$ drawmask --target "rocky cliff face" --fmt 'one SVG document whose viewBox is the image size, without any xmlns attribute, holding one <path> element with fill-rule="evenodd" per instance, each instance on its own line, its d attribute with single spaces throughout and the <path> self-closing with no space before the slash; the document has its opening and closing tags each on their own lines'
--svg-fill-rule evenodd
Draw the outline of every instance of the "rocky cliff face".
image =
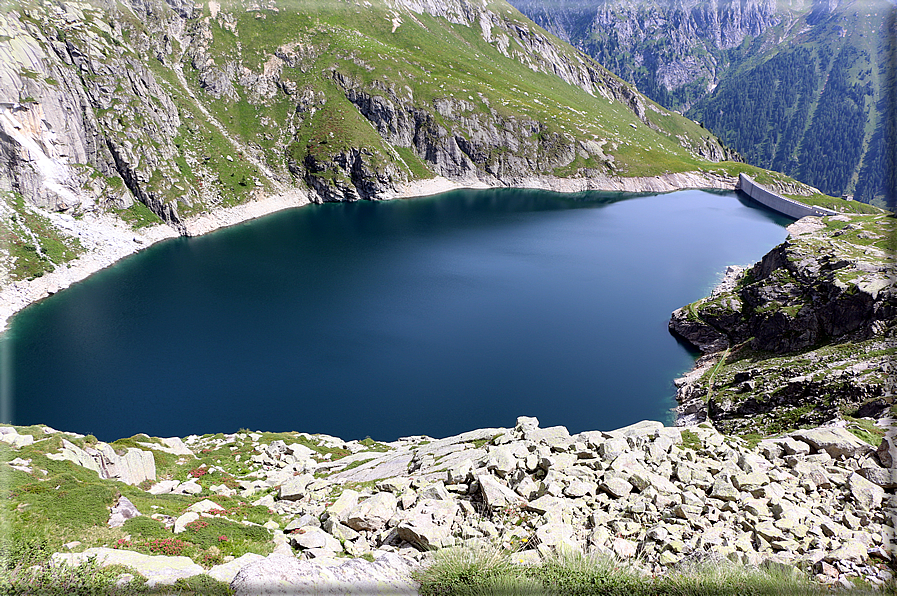
<svg viewBox="0 0 897 596">
<path fill-rule="evenodd" d="M 842 416 L 888 415 L 892 406 L 894 385 L 891 373 L 897 303 L 892 242 L 895 222 L 888 216 L 835 216 L 824 218 L 805 218 L 789 228 L 792 238 L 771 251 L 753 267 L 745 271 L 731 270 L 725 283 L 709 297 L 674 312 L 669 329 L 708 354 L 699 364 L 698 372 L 679 383 L 680 410 L 689 421 L 709 418 L 722 427 L 743 432 L 826 422 Z"/>
<path fill-rule="evenodd" d="M 173 164 L 177 151 L 172 142 L 181 124 L 177 109 L 145 63 L 121 42 L 123 31 L 120 22 L 103 19 L 102 9 L 69 5 L 63 8 L 5 12 L 2 22 L 3 34 L 7 39 L 0 50 L 4 54 L 0 103 L 0 188 L 20 193 L 38 206 L 60 211 L 79 212 L 94 206 L 121 208 L 131 207 L 135 197 L 169 223 L 179 222 L 176 204 L 168 200 L 169 184 L 181 177 Z"/>
<path fill-rule="evenodd" d="M 517 0 L 513 4 L 540 25 L 566 39 L 658 101 L 684 111 L 698 98 L 713 90 L 732 63 L 727 51 L 738 47 L 747 39 L 759 37 L 769 29 L 779 26 L 789 28 L 802 6 L 779 7 L 775 0 L 730 0 L 708 3 L 695 0 L 646 2 L 607 0 L 586 6 L 581 3 L 552 0 Z"/>
<path fill-rule="evenodd" d="M 671 142 L 677 160 L 696 155 L 713 162 L 733 156 L 705 131 L 662 110 L 586 56 L 556 41 L 501 2 L 380 2 L 364 8 L 368 17 L 360 19 L 361 5 L 229 1 L 204 3 L 146 0 L 123 3 L 99 1 L 62 7 L 46 2 L 12 5 L 0 19 L 0 189 L 19 194 L 36 207 L 76 214 L 97 208 L 118 210 L 125 219 L 141 224 L 159 218 L 184 233 L 186 218 L 298 185 L 306 187 L 316 201 L 376 198 L 406 182 L 439 174 L 457 180 L 482 180 L 494 185 L 525 176 L 637 175 L 652 162 L 644 157 L 614 158 L 631 143 Z"/>
</svg>

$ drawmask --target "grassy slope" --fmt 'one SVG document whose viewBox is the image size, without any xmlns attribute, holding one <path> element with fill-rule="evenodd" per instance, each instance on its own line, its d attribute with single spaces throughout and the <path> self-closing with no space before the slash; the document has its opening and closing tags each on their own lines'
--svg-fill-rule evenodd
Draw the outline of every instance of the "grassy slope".
<svg viewBox="0 0 897 596">
<path fill-rule="evenodd" d="M 239 3 L 225 3 L 223 8 L 235 16 L 237 36 L 211 21 L 214 39 L 210 53 L 220 62 L 236 59 L 255 71 L 284 43 L 299 42 L 317 49 L 317 57 L 302 69 L 284 68 L 284 77 L 324 95 L 352 125 L 337 129 L 337 149 L 354 146 L 372 147 L 387 160 L 392 152 L 358 116 L 347 102 L 340 102 L 330 76 L 331 67 L 371 87 L 376 82 L 400 91 L 410 90 L 415 106 L 432 112 L 435 99 L 456 98 L 472 102 L 475 107 L 465 116 L 487 116 L 492 109 L 501 115 L 535 119 L 546 125 L 546 132 L 567 133 L 578 139 L 608 139 L 616 148 L 605 152 L 614 154 L 623 175 L 653 175 L 669 171 L 694 170 L 706 165 L 679 146 L 675 139 L 649 130 L 625 107 L 566 84 L 553 75 L 536 72 L 518 60 L 502 55 L 493 44 L 486 42 L 479 27 L 454 24 L 426 14 L 414 15 L 400 14 L 401 24 L 394 31 L 390 11 L 381 2 L 370 6 L 340 3 L 322 7 L 320 3 L 295 0 L 278 12 L 246 12 Z M 257 141 L 258 129 L 252 118 L 233 118 L 239 102 L 211 101 L 215 112 L 232 133 L 248 141 Z M 301 157 L 309 140 L 329 136 L 335 119 L 326 117 L 302 124 L 291 155 Z M 696 141 L 708 133 L 686 118 L 669 114 L 655 119 L 672 133 L 687 135 Z M 255 104 L 256 116 L 266 115 L 276 122 L 285 121 L 284 107 L 277 102 L 248 97 L 244 100 Z M 539 28 L 522 20 L 511 6 L 495 2 L 491 8 L 499 14 L 535 32 Z M 513 40 L 508 52 L 523 51 Z M 423 173 L 409 166 L 411 177 Z M 574 51 L 568 46 L 561 50 L 572 57 Z"/>
<path fill-rule="evenodd" d="M 236 99 L 216 99 L 202 88 L 191 58 L 177 40 L 172 40 L 173 53 L 160 62 L 150 44 L 156 38 L 139 15 L 119 4 L 115 16 L 121 39 L 108 35 L 109 14 L 82 4 L 83 20 L 67 26 L 36 0 L 25 20 L 40 31 L 62 31 L 80 47 L 95 47 L 97 61 L 131 59 L 145 64 L 176 106 L 181 124 L 177 136 L 169 140 L 175 154 L 165 173 L 157 170 L 146 184 L 158 197 L 177 203 L 182 218 L 218 207 L 238 204 L 285 187 L 305 184 L 290 166 L 302 163 L 307 154 L 323 159 L 353 147 L 365 147 L 375 168 L 393 167 L 399 180 L 432 177 L 432 169 L 409 147 L 395 147 L 383 140 L 333 81 L 334 70 L 354 80 L 373 95 L 388 87 L 451 131 L 466 137 L 485 123 L 540 121 L 542 136 L 563 135 L 571 142 L 595 139 L 615 162 L 611 171 L 597 156 L 579 157 L 564 167 L 544 165 L 536 174 L 573 177 L 599 171 L 626 176 L 648 176 L 694 170 L 735 172 L 745 166 L 708 163 L 681 147 L 679 137 L 698 147 L 710 133 L 689 119 L 667 111 L 645 99 L 648 117 L 662 132 L 647 128 L 626 106 L 599 95 L 594 96 L 530 65 L 538 59 L 512 39 L 503 56 L 495 40 L 503 31 L 494 27 L 492 43 L 486 41 L 479 24 L 461 25 L 428 15 L 394 11 L 382 0 L 367 4 L 302 0 L 281 0 L 275 10 L 255 10 L 240 0 L 225 0 L 214 19 L 207 3 L 186 25 L 187 36 L 200 37 L 206 22 L 211 38 L 207 53 L 220 68 L 230 63 L 259 75 L 280 47 L 294 47 L 301 58 L 294 68 L 284 64 L 280 77 L 282 86 L 296 89 L 291 95 L 280 89 L 266 98 L 235 82 Z M 489 9 L 519 29 L 552 40 L 556 51 L 573 62 L 586 58 L 527 20 L 507 3 L 494 1 Z M 434 103 L 447 98 L 468 101 L 471 109 L 448 121 L 434 109 Z M 37 254 L 18 253 L 18 278 L 30 277 L 47 268 Z M 140 205 L 117 213 L 136 228 L 159 220 Z M 105 181 L 111 192 L 121 192 L 122 181 L 114 176 Z M 127 94 L 128 81 L 115 79 L 106 83 Z M 314 97 L 311 107 L 296 110 L 307 93 Z M 133 116 L 118 99 L 119 120 Z M 189 88 L 184 88 L 175 69 L 180 69 Z M 207 112 L 220 122 L 221 128 L 210 122 Z M 758 181 L 765 174 L 753 168 Z M 73 257 L 71 250 L 61 260 Z"/>
<path fill-rule="evenodd" d="M 0 206 L 0 279 L 12 281 L 35 278 L 76 257 L 82 250 L 79 240 L 62 234 L 44 217 L 34 208 L 26 205 L 23 197 L 16 193 L 0 192 L 0 199 L 4 204 Z"/>
</svg>

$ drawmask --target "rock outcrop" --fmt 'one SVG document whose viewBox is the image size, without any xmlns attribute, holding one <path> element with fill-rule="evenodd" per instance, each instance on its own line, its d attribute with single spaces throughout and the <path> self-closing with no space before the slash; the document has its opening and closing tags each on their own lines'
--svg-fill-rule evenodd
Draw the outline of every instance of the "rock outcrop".
<svg viewBox="0 0 897 596">
<path fill-rule="evenodd" d="M 67 440 L 63 439 L 61 453 L 47 454 L 48 458 L 60 461 L 67 460 L 97 472 L 100 478 L 117 480 L 132 485 L 138 485 L 146 481 L 156 481 L 155 463 L 152 453 L 135 448 L 128 448 L 122 453 L 117 452 L 113 447 L 106 443 L 100 442 L 91 447 L 81 448 Z"/>
<path fill-rule="evenodd" d="M 750 269 L 731 268 L 725 281 L 711 296 L 673 312 L 669 330 L 707 354 L 699 361 L 697 372 L 677 382 L 682 422 L 710 419 L 730 431 L 782 430 L 806 424 L 815 425 L 845 416 L 888 415 L 894 390 L 891 359 L 897 342 L 894 337 L 897 309 L 894 260 L 887 247 L 887 240 L 893 233 L 893 219 L 886 216 L 805 218 L 789 227 L 791 238 L 768 253 Z"/>
</svg>

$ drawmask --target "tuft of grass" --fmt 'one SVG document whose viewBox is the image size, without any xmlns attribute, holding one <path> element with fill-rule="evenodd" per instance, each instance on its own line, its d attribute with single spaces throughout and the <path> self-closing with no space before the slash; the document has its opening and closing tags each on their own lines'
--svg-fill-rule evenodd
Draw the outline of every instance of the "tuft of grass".
<svg viewBox="0 0 897 596">
<path fill-rule="evenodd" d="M 433 565 L 415 573 L 413 578 L 420 583 L 420 596 L 456 595 L 461 596 L 500 596 L 508 594 L 533 595 L 542 594 L 542 583 L 536 579 L 529 577 L 511 562 L 507 555 L 496 549 L 483 546 L 476 548 L 451 548 L 437 551 Z"/>
<path fill-rule="evenodd" d="M 522 566 L 513 564 L 508 553 L 486 547 L 448 549 L 437 553 L 433 564 L 414 576 L 421 585 L 420 592 L 423 596 L 448 595 L 506 595 L 510 594 L 629 596 L 809 596 L 827 594 L 825 588 L 812 582 L 799 569 L 784 565 L 753 567 L 736 564 L 724 559 L 714 559 L 681 566 L 662 576 L 654 576 L 640 570 L 638 566 L 608 557 L 573 552 L 546 558 L 536 565 Z"/>
<path fill-rule="evenodd" d="M 687 449 L 699 450 L 704 446 L 699 436 L 693 431 L 686 428 L 681 431 L 681 435 L 683 443 L 683 447 Z"/>
<path fill-rule="evenodd" d="M 885 430 L 877 426 L 873 420 L 855 418 L 848 416 L 843 417 L 848 423 L 846 429 L 860 439 L 876 447 L 880 446 L 885 434 Z"/>
<path fill-rule="evenodd" d="M 586 596 L 596 594 L 602 594 L 618 596 L 625 596 L 650 593 L 652 581 L 637 571 L 635 567 L 627 565 L 610 557 L 585 554 L 578 552 L 570 552 L 543 560 L 541 565 L 526 570 L 540 581 L 548 594 L 572 596 Z"/>
</svg>

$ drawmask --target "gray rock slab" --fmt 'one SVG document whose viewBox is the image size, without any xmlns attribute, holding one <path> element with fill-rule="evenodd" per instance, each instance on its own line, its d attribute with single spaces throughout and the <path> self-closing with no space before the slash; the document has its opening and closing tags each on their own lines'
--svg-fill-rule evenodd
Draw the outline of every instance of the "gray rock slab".
<svg viewBox="0 0 897 596">
<path fill-rule="evenodd" d="M 204 499 L 188 507 L 186 511 L 200 513 L 200 514 L 207 513 L 211 511 L 216 509 L 223 510 L 221 506 L 215 502 L 209 499 Z"/>
<path fill-rule="evenodd" d="M 345 489 L 340 495 L 338 499 L 326 508 L 329 515 L 344 524 L 349 513 L 353 508 L 357 506 L 360 494 L 356 491 L 351 489 Z"/>
<path fill-rule="evenodd" d="M 438 525 L 426 518 L 417 518 L 400 523 L 396 528 L 398 537 L 403 540 L 413 545 L 420 550 L 425 551 L 452 545 L 453 541 L 450 525 Z"/>
<path fill-rule="evenodd" d="M 240 557 L 224 564 L 214 566 L 206 573 L 215 580 L 225 583 L 230 584 L 241 569 L 251 563 L 266 559 L 264 556 L 254 553 L 246 553 Z"/>
<path fill-rule="evenodd" d="M 607 434 L 613 437 L 622 438 L 638 437 L 645 438 L 654 438 L 659 430 L 665 427 L 662 422 L 645 420 L 634 424 L 607 432 Z"/>
<path fill-rule="evenodd" d="M 205 573 L 204 569 L 186 556 L 176 556 L 148 555 L 125 550 L 100 547 L 88 549 L 81 553 L 56 553 L 51 557 L 54 562 L 64 562 L 70 565 L 77 566 L 87 561 L 91 557 L 96 557 L 98 564 L 103 567 L 114 565 L 121 565 L 133 568 L 146 578 L 148 587 L 159 585 L 172 585 L 179 579 Z"/>
<path fill-rule="evenodd" d="M 367 482 L 407 475 L 408 471 L 408 465 L 413 456 L 412 451 L 404 451 L 389 454 L 361 465 L 355 468 L 335 473 L 330 478 L 353 482 Z"/>
<path fill-rule="evenodd" d="M 180 438 L 176 437 L 170 438 L 161 438 L 160 440 L 162 444 L 147 442 L 137 442 L 137 444 L 143 447 L 176 455 L 183 456 L 195 457 L 194 453 L 188 448 L 186 446 Z"/>
<path fill-rule="evenodd" d="M 390 492 L 379 492 L 354 507 L 348 514 L 345 524 L 356 531 L 372 530 L 377 531 L 383 528 L 388 520 L 395 514 L 397 506 L 397 498 Z"/>
<path fill-rule="evenodd" d="M 61 453 L 47 454 L 50 459 L 71 461 L 76 464 L 94 471 L 103 479 L 115 479 L 131 485 L 137 485 L 147 480 L 155 480 L 156 476 L 154 458 L 151 452 L 129 447 L 123 455 L 118 455 L 113 447 L 105 443 L 97 443 L 95 447 L 81 448 L 63 438 Z"/>
<path fill-rule="evenodd" d="M 871 482 L 872 482 L 886 489 L 890 489 L 897 488 L 897 469 L 893 468 L 869 467 L 858 469 L 856 472 Z"/>
<path fill-rule="evenodd" d="M 173 491 L 181 494 L 192 495 L 196 495 L 202 492 L 203 488 L 196 481 L 192 480 L 191 481 L 185 482 L 181 484 Z"/>
<path fill-rule="evenodd" d="M 417 568 L 411 561 L 394 553 L 383 554 L 372 562 L 361 559 L 350 559 L 336 565 L 302 560 L 279 553 L 274 553 L 261 561 L 254 562 L 242 568 L 230 584 L 236 596 L 316 594 L 389 595 L 417 595 L 417 586 L 410 575 Z"/>
<path fill-rule="evenodd" d="M 850 540 L 837 549 L 827 554 L 824 558 L 825 561 L 830 563 L 844 561 L 849 561 L 857 563 L 863 562 L 868 557 L 867 549 L 861 542 Z"/>
<path fill-rule="evenodd" d="M 306 494 L 306 490 L 308 486 L 315 478 L 309 474 L 304 474 L 299 476 L 292 476 L 282 483 L 278 492 L 278 499 L 283 500 L 288 500 L 292 501 L 300 499 Z"/>
<path fill-rule="evenodd" d="M 522 505 L 526 503 L 524 499 L 508 487 L 502 484 L 496 479 L 490 475 L 484 474 L 476 477 L 486 505 L 493 509 L 502 508 L 513 504 L 518 505 Z"/>
<path fill-rule="evenodd" d="M 333 518 L 330 518 L 322 524 L 322 528 L 338 540 L 342 542 L 347 541 L 353 541 L 359 538 L 359 533 L 337 521 Z"/>
<path fill-rule="evenodd" d="M 450 469 L 467 460 L 473 462 L 477 462 L 486 457 L 487 453 L 484 449 L 471 447 L 467 446 L 464 450 L 453 452 L 438 460 L 438 468 L 445 469 Z"/>
<path fill-rule="evenodd" d="M 597 446 L 598 452 L 601 457 L 604 461 L 612 461 L 630 449 L 628 442 L 623 437 L 613 437 L 606 440 Z"/>
<path fill-rule="evenodd" d="M 305 549 L 325 549 L 332 552 L 338 552 L 342 551 L 342 547 L 339 541 L 319 527 L 313 526 L 306 526 L 293 531 L 289 536 L 291 544 L 295 547 Z"/>
<path fill-rule="evenodd" d="M 565 426 L 556 426 L 543 429 L 536 428 L 524 430 L 523 435 L 526 440 L 544 444 L 553 447 L 566 445 L 574 442 Z"/>
<path fill-rule="evenodd" d="M 848 478 L 848 486 L 854 501 L 858 509 L 866 511 L 875 511 L 880 507 L 885 494 L 884 488 L 870 481 L 856 473 L 852 473 Z"/>
<path fill-rule="evenodd" d="M 175 521 L 173 530 L 174 534 L 179 534 L 185 531 L 188 524 L 198 520 L 200 517 L 199 513 L 188 511 L 178 517 Z"/>
<path fill-rule="evenodd" d="M 15 448 L 20 448 L 34 443 L 34 437 L 31 435 L 20 435 L 16 429 L 12 427 L 0 427 L 0 441 L 8 444 Z"/>
<path fill-rule="evenodd" d="M 613 498 L 621 498 L 626 496 L 633 490 L 633 485 L 619 477 L 610 477 L 601 482 L 600 489 L 611 495 Z"/>
<path fill-rule="evenodd" d="M 418 498 L 423 499 L 449 500 L 453 497 L 448 491 L 442 481 L 438 481 L 422 488 L 418 492 Z"/>
<path fill-rule="evenodd" d="M 871 453 L 874 448 L 851 433 L 847 429 L 839 427 L 822 427 L 814 429 L 795 431 L 792 436 L 810 445 L 816 450 L 825 451 L 833 458 L 848 458 Z"/>
</svg>

